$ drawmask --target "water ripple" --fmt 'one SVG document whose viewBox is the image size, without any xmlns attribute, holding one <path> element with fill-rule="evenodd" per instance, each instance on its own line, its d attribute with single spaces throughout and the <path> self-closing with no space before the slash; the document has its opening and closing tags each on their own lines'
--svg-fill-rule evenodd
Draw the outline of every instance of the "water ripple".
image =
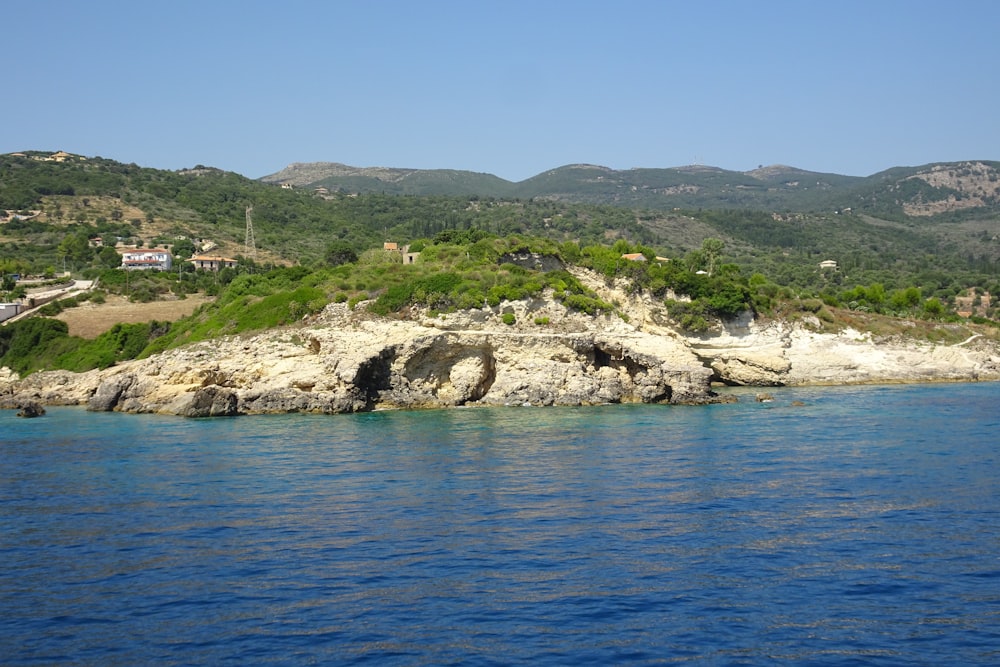
<svg viewBox="0 0 1000 667">
<path fill-rule="evenodd" d="M 538 410 L 486 409 L 325 417 L 290 416 L 197 421 L 56 409 L 29 425 L 0 414 L 3 465 L 0 469 L 0 651 L 6 664 L 453 664 L 782 663 L 832 665 L 997 664 L 1000 648 L 1000 520 L 995 407 L 1000 385 L 776 390 L 774 402 L 684 408 L 641 406 Z"/>
</svg>

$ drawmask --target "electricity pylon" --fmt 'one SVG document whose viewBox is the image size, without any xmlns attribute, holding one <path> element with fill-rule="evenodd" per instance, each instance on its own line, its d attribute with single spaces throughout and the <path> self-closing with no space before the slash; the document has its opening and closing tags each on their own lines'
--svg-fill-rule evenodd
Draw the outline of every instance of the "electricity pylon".
<svg viewBox="0 0 1000 667">
<path fill-rule="evenodd" d="M 244 254 L 247 258 L 256 261 L 256 248 L 252 220 L 253 205 L 249 205 L 246 209 L 246 230 Z"/>
</svg>

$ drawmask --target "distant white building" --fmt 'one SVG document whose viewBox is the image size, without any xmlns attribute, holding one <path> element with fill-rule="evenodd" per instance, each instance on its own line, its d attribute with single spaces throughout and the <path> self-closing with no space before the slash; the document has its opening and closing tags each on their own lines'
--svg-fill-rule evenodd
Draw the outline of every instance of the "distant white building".
<svg viewBox="0 0 1000 667">
<path fill-rule="evenodd" d="M 21 303 L 0 303 L 0 321 L 3 321 L 12 318 L 21 313 L 24 307 Z"/>
<path fill-rule="evenodd" d="M 238 264 L 237 260 L 220 256 L 196 255 L 189 260 L 194 266 L 198 270 L 218 271 L 223 268 L 235 268 Z"/>
<path fill-rule="evenodd" d="M 126 270 L 156 270 L 167 271 L 171 269 L 172 265 L 172 255 L 168 250 L 156 248 L 144 249 L 127 250 L 122 252 L 122 262 L 121 267 Z"/>
<path fill-rule="evenodd" d="M 835 260 L 824 260 L 819 263 L 820 270 L 824 269 L 837 270 L 839 266 Z"/>
</svg>

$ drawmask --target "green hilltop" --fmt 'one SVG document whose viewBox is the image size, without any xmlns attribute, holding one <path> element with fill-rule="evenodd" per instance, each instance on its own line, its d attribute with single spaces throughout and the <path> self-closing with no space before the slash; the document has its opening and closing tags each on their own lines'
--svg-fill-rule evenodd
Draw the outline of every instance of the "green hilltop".
<svg viewBox="0 0 1000 667">
<path fill-rule="evenodd" d="M 367 193 L 470 196 L 523 199 L 539 198 L 570 203 L 610 204 L 618 206 L 664 210 L 698 208 L 749 209 L 782 212 L 813 212 L 849 209 L 861 213 L 891 217 L 946 215 L 957 218 L 963 215 L 1000 212 L 1000 162 L 969 161 L 894 168 L 864 178 L 815 172 L 778 165 L 742 172 L 703 166 L 617 170 L 595 165 L 577 164 L 551 169 L 516 184 L 492 175 L 465 171 L 351 167 L 335 163 L 297 163 L 261 179 L 265 182 L 335 193 Z"/>
<path fill-rule="evenodd" d="M 608 279 L 623 278 L 656 299 L 672 293 L 692 299 L 670 307 L 678 325 L 697 332 L 746 308 L 771 317 L 808 316 L 821 327 L 872 326 L 851 318 L 886 315 L 938 321 L 971 312 L 975 321 L 989 324 L 999 313 L 989 294 L 1000 294 L 1000 213 L 997 209 L 997 162 L 962 162 L 893 169 L 865 178 L 820 174 L 787 167 L 766 167 L 742 174 L 709 167 L 617 171 L 592 165 L 574 165 L 548 171 L 515 185 L 487 174 L 445 170 L 361 169 L 339 165 L 296 165 L 272 177 L 255 179 L 201 165 L 172 172 L 96 157 L 34 151 L 0 156 L 0 302 L 25 296 L 12 275 L 70 275 L 98 280 L 103 290 L 141 301 L 203 292 L 218 299 L 174 326 L 118 327 L 93 349 L 66 342 L 66 331 L 32 322 L 15 345 L 8 326 L 0 340 L 0 360 L 13 349 L 45 367 L 85 368 L 192 340 L 291 323 L 333 301 L 370 302 L 373 311 L 389 317 L 416 306 L 442 310 L 472 307 L 551 292 L 569 307 L 589 312 L 616 312 L 563 270 L 574 265 L 589 268 Z M 123 273 L 117 246 L 170 247 L 176 261 L 172 273 Z M 201 252 L 233 258 L 237 266 L 216 273 L 197 271 L 186 259 Z M 422 252 L 418 264 L 406 266 L 400 253 L 386 253 L 385 242 Z M 510 259 L 527 253 L 546 258 L 551 266 L 521 266 Z M 253 248 L 247 247 L 247 208 L 252 208 Z M 41 314 L 53 314 L 70 303 L 47 305 Z M 62 341 L 43 355 L 33 346 Z"/>
<path fill-rule="evenodd" d="M 360 169 L 341 165 L 299 165 L 259 181 L 201 165 L 176 171 L 140 167 L 102 158 L 30 152 L 0 157 L 0 258 L 14 272 L 41 272 L 48 268 L 80 271 L 98 262 L 88 239 L 179 247 L 182 257 L 207 243 L 218 253 L 234 257 L 245 254 L 245 209 L 252 204 L 257 262 L 312 266 L 345 249 L 357 254 L 388 241 L 403 243 L 432 238 L 443 231 L 476 229 L 500 237 L 517 234 L 583 244 L 625 242 L 645 244 L 663 256 L 677 257 L 700 247 L 705 238 L 720 238 L 726 244 L 726 257 L 748 272 L 759 272 L 788 287 L 818 290 L 879 282 L 888 286 L 917 285 L 946 299 L 969 287 L 991 290 L 1000 268 L 1000 212 L 997 207 L 997 162 L 962 162 L 893 169 L 865 178 L 818 174 L 788 167 L 767 167 L 744 173 L 705 167 L 617 171 L 585 164 L 558 168 L 514 185 L 491 175 L 449 170 Z M 822 261 L 836 261 L 837 271 L 820 271 Z M 331 178 L 355 185 L 332 188 Z M 105 249 L 105 264 L 118 261 Z"/>
</svg>

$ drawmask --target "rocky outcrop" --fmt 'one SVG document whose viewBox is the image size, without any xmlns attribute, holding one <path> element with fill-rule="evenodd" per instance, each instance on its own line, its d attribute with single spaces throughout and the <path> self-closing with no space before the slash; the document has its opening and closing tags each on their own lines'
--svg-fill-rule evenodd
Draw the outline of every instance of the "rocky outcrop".
<svg viewBox="0 0 1000 667">
<path fill-rule="evenodd" d="M 787 384 L 792 365 L 790 361 L 782 356 L 769 354 L 759 354 L 752 351 L 735 352 L 731 351 L 723 351 L 711 361 L 711 367 L 718 378 L 729 384 L 745 386 L 779 386 Z"/>
<path fill-rule="evenodd" d="M 52 371 L 31 374 L 22 380 L 16 374 L 5 368 L 0 368 L 0 409 L 18 409 L 23 402 L 35 401 L 43 405 L 85 405 L 95 391 L 101 377 L 101 371 L 92 371 L 85 373 L 74 373 L 67 371 Z"/>
<path fill-rule="evenodd" d="M 28 418 L 35 418 L 46 415 L 46 412 L 43 406 L 36 402 L 31 401 L 24 404 L 17 413 L 17 417 Z"/>
<path fill-rule="evenodd" d="M 238 414 L 239 399 L 235 391 L 215 385 L 211 385 L 195 391 L 188 406 L 181 412 L 181 416 L 192 417 L 203 417 L 234 416 Z"/>
<path fill-rule="evenodd" d="M 112 377 L 102 382 L 87 402 L 88 408 L 93 411 L 111 411 L 118 407 L 122 397 L 130 387 L 136 383 L 136 378 L 134 374 L 125 374 Z"/>
<path fill-rule="evenodd" d="M 363 305 L 352 310 L 345 304 L 331 304 L 322 314 L 302 326 L 193 344 L 146 359 L 126 362 L 109 369 L 78 374 L 59 371 L 32 374 L 23 380 L 0 368 L 0 407 L 18 407 L 32 400 L 41 405 L 76 404 L 98 411 L 150 412 L 199 417 L 288 412 L 329 413 L 484 405 L 585 405 L 609 403 L 701 403 L 721 400 L 711 389 L 713 383 L 767 387 L 786 385 L 1000 379 L 1000 355 L 994 343 L 976 338 L 951 347 L 907 341 L 878 341 L 852 330 L 821 335 L 800 324 L 755 321 L 747 315 L 708 335 L 686 336 L 674 329 L 661 305 L 583 275 L 605 300 L 619 303 L 626 316 L 589 316 L 569 311 L 552 299 L 528 300 L 446 315 L 410 314 L 410 319 L 380 319 L 366 315 Z"/>
<path fill-rule="evenodd" d="M 307 327 L 274 330 L 247 337 L 233 337 L 195 344 L 146 359 L 126 362 L 112 368 L 78 375 L 64 372 L 36 373 L 19 382 L 8 377 L 5 392 L 12 399 L 85 405 L 94 411 L 154 412 L 197 417 L 286 412 L 337 413 L 396 408 L 431 408 L 473 405 L 580 405 L 629 402 L 658 403 L 696 403 L 718 400 L 710 388 L 712 370 L 703 365 L 681 339 L 642 332 L 624 323 L 617 315 L 594 318 L 567 311 L 551 300 L 539 300 L 432 318 L 417 316 L 417 321 L 370 318 L 342 304 L 332 305 Z M 514 313 L 517 324 L 511 327 L 502 320 L 503 313 Z"/>
<path fill-rule="evenodd" d="M 608 286 L 590 274 L 579 274 L 581 280 L 606 300 L 620 303 L 636 329 L 667 338 L 679 338 L 703 365 L 712 369 L 714 381 L 735 386 L 761 386 L 830 385 L 870 383 L 1000 380 L 1000 348 L 995 341 L 976 336 L 956 345 L 933 344 L 905 338 L 881 339 L 850 329 L 834 333 L 817 333 L 820 322 L 760 321 L 747 313 L 705 334 L 685 334 L 673 327 L 663 306 L 639 295 L 629 293 L 625 284 Z"/>
<path fill-rule="evenodd" d="M 994 342 L 974 336 L 962 343 L 945 345 L 900 338 L 877 340 L 870 334 L 848 329 L 835 333 L 817 333 L 806 325 L 783 322 L 761 323 L 748 319 L 732 323 L 716 335 L 690 338 L 691 349 L 714 370 L 717 379 L 728 384 L 750 386 L 834 385 L 869 383 L 1000 380 L 1000 350 Z"/>
</svg>

